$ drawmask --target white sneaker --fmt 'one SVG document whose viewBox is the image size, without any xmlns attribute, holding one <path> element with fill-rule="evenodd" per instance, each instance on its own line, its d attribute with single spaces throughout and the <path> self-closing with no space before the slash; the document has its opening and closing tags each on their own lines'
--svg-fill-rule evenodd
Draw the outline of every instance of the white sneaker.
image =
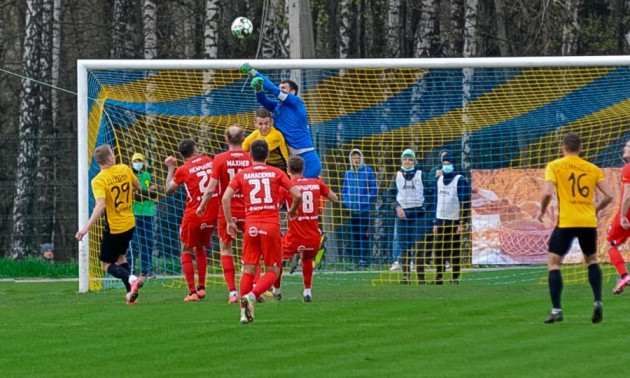
<svg viewBox="0 0 630 378">
<path fill-rule="evenodd" d="M 240 321 L 242 324 L 248 324 L 250 322 L 245 313 L 245 308 L 241 308 L 241 312 Z"/>
<path fill-rule="evenodd" d="M 394 271 L 401 270 L 402 268 L 398 261 L 395 261 L 392 265 L 390 269 L 390 271 Z"/>
</svg>

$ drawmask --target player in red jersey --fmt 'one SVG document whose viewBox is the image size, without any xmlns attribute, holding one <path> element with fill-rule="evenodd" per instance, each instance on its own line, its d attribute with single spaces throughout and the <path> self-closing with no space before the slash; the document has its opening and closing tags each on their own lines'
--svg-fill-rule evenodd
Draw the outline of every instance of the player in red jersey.
<svg viewBox="0 0 630 378">
<path fill-rule="evenodd" d="M 240 171 L 252 165 L 252 160 L 249 154 L 242 149 L 244 134 L 243 129 L 237 125 L 231 125 L 226 129 L 225 139 L 230 149 L 215 156 L 212 174 L 209 185 L 197 210 L 197 214 L 202 214 L 205 210 L 208 203 L 213 198 L 213 194 L 218 186 L 218 195 L 222 196 L 234 176 Z M 229 303 L 238 303 L 235 279 L 235 267 L 232 248 L 233 237 L 227 233 L 227 224 L 223 210 L 219 207 L 218 224 L 218 232 L 220 241 L 221 263 L 225 280 L 229 293 Z M 243 232 L 245 221 L 245 206 L 242 194 L 238 193 L 234 195 L 231 203 L 232 215 L 239 230 Z"/>
<path fill-rule="evenodd" d="M 318 179 L 304 177 L 304 160 L 298 156 L 294 156 L 289 159 L 288 170 L 292 183 L 300 190 L 302 200 L 298 212 L 297 218 L 290 220 L 287 233 L 283 236 L 283 259 L 290 259 L 298 252 L 301 256 L 304 287 L 303 298 L 305 302 L 311 302 L 311 287 L 313 272 L 313 261 L 320 247 L 322 234 L 319 225 L 318 217 L 320 200 L 325 197 L 332 202 L 337 203 L 339 197 Z M 274 286 L 274 295 L 277 299 L 281 299 L 282 267 Z M 290 196 L 287 200 L 289 207 L 293 203 Z"/>
<path fill-rule="evenodd" d="M 293 184 L 285 173 L 279 169 L 265 164 L 269 152 L 267 142 L 263 140 L 257 140 L 252 143 L 250 152 L 254 162 L 253 166 L 239 172 L 230 183 L 222 198 L 222 204 L 227 222 L 227 231 L 233 238 L 237 231 L 237 226 L 232 217 L 231 206 L 233 196 L 237 193 L 242 193 L 246 210 L 242 257 L 243 263 L 243 273 L 240 283 L 241 305 L 241 323 L 254 322 L 254 303 L 259 296 L 272 286 L 276 279 L 282 263 L 282 247 L 279 212 L 279 194 L 280 188 L 286 189 L 293 197 L 293 204 L 289 210 L 290 219 L 297 216 L 297 209 L 301 202 L 301 196 L 299 190 Z M 253 283 L 256 267 L 260 262 L 261 256 L 264 261 L 265 267 L 265 273 L 259 280 L 254 289 Z"/>
<path fill-rule="evenodd" d="M 213 159 L 200 153 L 193 139 L 183 139 L 178 146 L 179 151 L 186 162 L 177 169 L 175 157 L 170 156 L 164 161 L 168 168 L 166 192 L 171 195 L 180 185 L 184 184 L 187 194 L 187 199 L 184 214 L 180 228 L 180 238 L 182 242 L 182 251 L 181 260 L 182 268 L 188 288 L 188 294 L 183 300 L 187 302 L 194 302 L 205 297 L 205 283 L 207 267 L 207 255 L 205 249 L 210 247 L 210 239 L 215 226 L 218 213 L 218 193 L 214 192 L 205 212 L 198 216 L 196 212 L 212 173 L 213 165 Z M 199 286 L 195 287 L 194 269 L 192 255 L 193 248 L 195 251 Z"/>
<path fill-rule="evenodd" d="M 613 294 L 621 294 L 626 286 L 630 285 L 630 278 L 623 257 L 619 251 L 618 246 L 623 245 L 630 236 L 630 140 L 628 140 L 623 149 L 623 158 L 626 163 L 623 167 L 621 173 L 621 202 L 620 207 L 613 219 L 607 235 L 607 239 L 611 245 L 608 252 L 611 262 L 615 267 L 620 276 L 620 279 L 613 290 Z"/>
</svg>

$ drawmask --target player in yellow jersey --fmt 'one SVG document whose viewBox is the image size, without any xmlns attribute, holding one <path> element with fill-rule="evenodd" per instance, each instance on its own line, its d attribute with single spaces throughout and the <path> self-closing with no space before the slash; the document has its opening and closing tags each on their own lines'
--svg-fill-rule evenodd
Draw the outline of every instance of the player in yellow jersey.
<svg viewBox="0 0 630 378">
<path fill-rule="evenodd" d="M 561 305 L 561 295 L 563 287 L 561 268 L 563 259 L 570 249 L 574 239 L 577 238 L 588 268 L 588 277 L 594 296 L 594 311 L 591 319 L 594 324 L 603 320 L 602 289 L 602 273 L 598 263 L 597 253 L 597 213 L 608 205 L 612 199 L 611 192 L 604 179 L 602 170 L 579 156 L 581 149 L 581 139 L 577 133 L 567 133 L 563 139 L 562 150 L 564 157 L 553 161 L 548 164 L 545 171 L 545 180 L 540 210 L 537 219 L 541 222 L 555 191 L 557 196 L 559 212 L 558 222 L 549 240 L 548 281 L 550 294 L 553 308 L 544 323 L 555 323 L 563 320 Z M 595 204 L 595 191 L 596 187 L 602 194 L 599 202 Z"/>
<path fill-rule="evenodd" d="M 262 108 L 255 111 L 254 124 L 257 129 L 245 138 L 242 146 L 244 151 L 249 152 L 252 142 L 259 139 L 264 139 L 267 143 L 269 147 L 269 157 L 266 164 L 276 167 L 286 172 L 287 170 L 287 164 L 289 157 L 289 152 L 283 135 L 276 129 L 272 125 L 272 120 L 271 113 L 267 110 Z"/>
<path fill-rule="evenodd" d="M 135 219 L 132 210 L 134 191 L 141 191 L 141 186 L 130 167 L 123 164 L 116 164 L 114 154 L 110 145 L 103 145 L 96 148 L 93 155 L 101 170 L 91 183 L 92 189 L 96 203 L 91 216 L 85 226 L 78 231 L 75 236 L 79 241 L 87 234 L 95 222 L 105 213 L 105 219 L 99 259 L 102 263 L 102 269 L 115 277 L 121 279 L 127 290 L 126 303 L 131 305 L 136 303 L 139 288 L 143 285 L 142 278 L 138 278 L 130 282 L 130 269 L 126 259 L 127 250 L 135 228 Z"/>
</svg>

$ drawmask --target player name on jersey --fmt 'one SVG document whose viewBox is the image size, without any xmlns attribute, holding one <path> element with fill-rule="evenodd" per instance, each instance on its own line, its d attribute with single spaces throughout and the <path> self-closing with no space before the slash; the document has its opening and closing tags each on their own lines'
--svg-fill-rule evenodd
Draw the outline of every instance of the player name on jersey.
<svg viewBox="0 0 630 378">
<path fill-rule="evenodd" d="M 107 185 L 112 185 L 116 183 L 128 181 L 129 179 L 127 175 L 116 175 L 107 179 Z"/>
<path fill-rule="evenodd" d="M 196 173 L 201 171 L 205 171 L 212 168 L 213 162 L 209 162 L 199 166 L 194 166 L 189 168 L 189 173 Z"/>
<path fill-rule="evenodd" d="M 276 177 L 276 172 L 271 171 L 273 172 L 252 172 L 246 173 L 243 175 L 245 180 L 246 179 L 257 179 L 268 178 L 272 178 Z"/>
<path fill-rule="evenodd" d="M 248 167 L 252 164 L 249 161 L 245 160 L 228 160 L 227 159 L 226 164 L 228 167 Z"/>
</svg>

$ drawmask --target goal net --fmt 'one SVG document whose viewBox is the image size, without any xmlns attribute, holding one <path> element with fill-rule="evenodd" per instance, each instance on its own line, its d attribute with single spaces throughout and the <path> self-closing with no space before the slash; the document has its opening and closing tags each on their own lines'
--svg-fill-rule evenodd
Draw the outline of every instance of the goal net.
<svg viewBox="0 0 630 378">
<path fill-rule="evenodd" d="M 351 279 L 371 284 L 397 283 L 406 278 L 416 284 L 419 270 L 428 284 L 435 281 L 489 284 L 517 282 L 545 282 L 546 245 L 557 216 L 557 205 L 553 202 L 544 223 L 535 222 L 546 163 L 560 156 L 561 136 L 573 130 L 583 138 L 583 157 L 601 167 L 615 192 L 615 201 L 600 215 L 598 233 L 599 255 L 607 262 L 605 232 L 617 207 L 622 147 L 630 137 L 630 59 L 626 57 L 561 58 L 349 60 L 250 61 L 251 65 L 277 84 L 288 78 L 300 84 L 299 94 L 308 109 L 311 136 L 324 166 L 320 177 L 343 200 L 338 204 L 325 204 L 319 216 L 326 252 L 316 271 L 316 282 L 337 284 Z M 226 126 L 239 123 L 248 134 L 255 130 L 254 113 L 259 107 L 247 76 L 237 70 L 244 61 L 79 61 L 79 140 L 80 222 L 84 225 L 95 203 L 89 182 L 100 170 L 91 154 L 98 145 L 111 144 L 118 163 L 130 164 L 135 152 L 144 155 L 151 181 L 158 186 L 151 236 L 136 235 L 129 254 L 136 274 L 149 262 L 153 273 L 172 285 L 181 285 L 179 226 L 186 201 L 183 187 L 173 195 L 165 195 L 166 157 L 173 154 L 183 164 L 176 147 L 180 139 L 194 137 L 203 153 L 212 156 L 227 149 L 223 137 Z M 98 256 L 102 227 L 100 221 L 80 248 L 80 291 L 98 290 L 109 285 L 106 275 L 101 269 Z M 209 283 L 223 284 L 216 232 L 208 256 Z M 434 229 L 439 192 L 451 193 L 442 198 L 458 199 L 458 206 L 446 206 L 446 213 L 460 216 L 449 224 L 439 219 L 437 234 Z M 403 174 L 401 155 L 409 148 L 422 180 Z M 406 219 L 397 212 L 398 192 L 425 197 L 405 204 Z M 565 274 L 565 282 L 583 280 L 585 269 L 577 264 Z M 570 263 L 582 262 L 580 249 L 576 242 L 566 259 Z M 437 178 L 442 168 L 443 150 L 455 171 Z M 354 167 L 351 157 L 352 150 L 360 150 L 363 162 Z M 151 248 L 142 261 L 141 237 Z M 608 267 L 605 271 L 609 278 L 614 272 Z M 626 245 L 621 252 L 629 258 Z M 240 256 L 240 243 L 234 250 Z"/>
</svg>

